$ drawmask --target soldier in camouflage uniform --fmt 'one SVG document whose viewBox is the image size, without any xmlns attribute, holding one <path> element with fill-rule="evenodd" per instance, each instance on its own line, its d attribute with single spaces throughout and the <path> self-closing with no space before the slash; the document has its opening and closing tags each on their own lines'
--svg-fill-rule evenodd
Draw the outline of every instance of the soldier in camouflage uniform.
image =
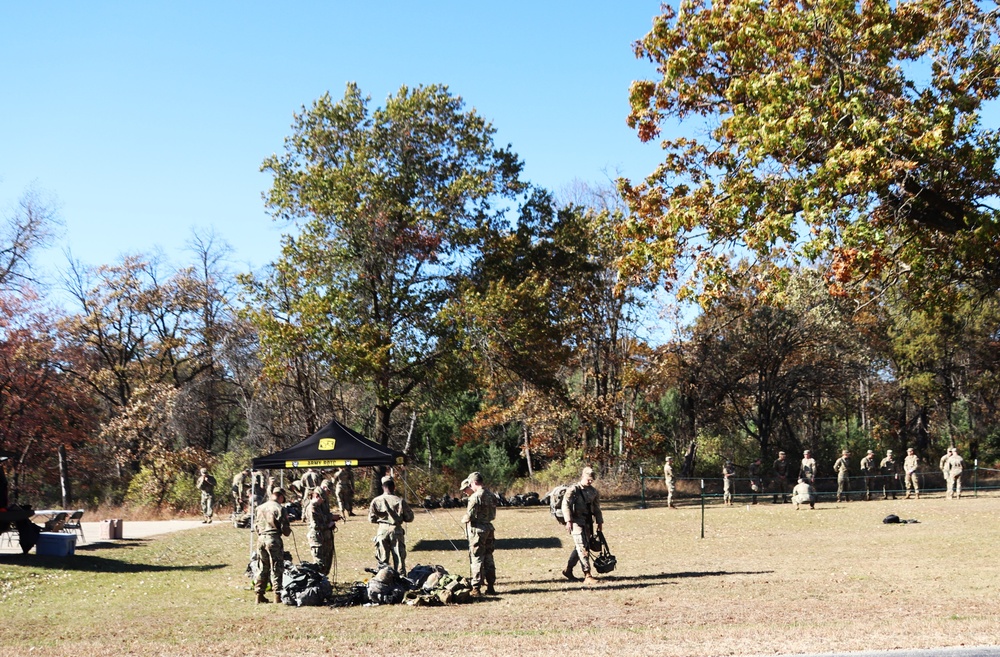
<svg viewBox="0 0 1000 657">
<path fill-rule="evenodd" d="M 472 595 L 476 597 L 482 595 L 482 585 L 485 581 L 487 595 L 496 595 L 495 587 L 496 571 L 494 559 L 495 539 L 494 527 L 492 523 L 496 516 L 496 499 L 493 493 L 484 487 L 482 475 L 478 472 L 472 472 L 464 483 L 463 490 L 469 497 L 466 514 L 462 517 L 462 522 L 467 525 L 467 530 L 471 567 Z"/>
<path fill-rule="evenodd" d="M 333 477 L 333 481 L 335 485 L 335 494 L 340 512 L 343 517 L 354 516 L 353 510 L 354 496 L 354 476 L 351 466 L 347 465 L 342 467 L 336 471 Z"/>
<path fill-rule="evenodd" d="M 897 499 L 898 483 L 898 466 L 894 458 L 892 450 L 887 450 L 886 456 L 880 463 L 879 470 L 881 477 L 883 492 L 883 499 L 887 499 L 891 493 L 893 500 Z"/>
<path fill-rule="evenodd" d="M 800 463 L 799 478 L 801 478 L 811 485 L 815 485 L 815 479 L 817 471 L 816 461 L 811 454 L 811 450 L 804 450 L 803 454 L 803 458 Z"/>
<path fill-rule="evenodd" d="M 732 492 L 735 485 L 736 473 L 735 466 L 730 459 L 726 461 L 722 469 L 723 481 L 723 501 L 724 505 L 732 506 Z"/>
<path fill-rule="evenodd" d="M 321 484 L 321 476 L 314 468 L 307 468 L 300 481 L 301 481 L 302 490 L 300 492 L 303 502 L 303 506 L 312 499 L 312 491 Z"/>
<path fill-rule="evenodd" d="M 675 491 L 675 479 L 672 467 L 672 456 L 666 456 L 664 466 L 664 479 L 667 491 L 667 496 L 668 508 L 676 508 L 673 502 L 673 495 Z"/>
<path fill-rule="evenodd" d="M 761 492 L 762 486 L 761 469 L 762 467 L 761 458 L 757 457 L 748 467 L 748 476 L 752 494 L 751 496 L 753 505 L 757 505 L 757 493 Z"/>
<path fill-rule="evenodd" d="M 334 519 L 327 502 L 327 490 L 322 485 L 313 489 L 311 499 L 304 513 L 304 519 L 308 525 L 308 543 L 313 556 L 313 560 L 319 567 L 320 572 L 328 576 L 332 566 L 332 560 L 334 549 Z"/>
<path fill-rule="evenodd" d="M 834 470 L 837 474 L 837 501 L 849 501 L 849 493 L 850 489 L 849 480 L 849 460 L 850 452 L 847 450 L 842 450 L 842 456 L 834 463 Z"/>
<path fill-rule="evenodd" d="M 779 494 L 782 499 L 782 503 L 789 503 L 789 494 L 788 473 L 789 463 L 786 458 L 786 453 L 783 451 L 779 451 L 778 457 L 773 463 L 772 469 L 775 492 L 773 503 L 778 503 Z"/>
<path fill-rule="evenodd" d="M 287 516 L 283 507 L 285 500 L 285 491 L 280 488 L 272 488 L 269 501 L 257 507 L 255 514 L 255 529 L 258 535 L 257 546 L 257 554 L 261 569 L 256 585 L 256 603 L 268 603 L 265 594 L 269 577 L 275 594 L 275 601 L 280 603 L 283 588 L 284 553 L 282 536 L 288 536 L 291 532 Z"/>
<path fill-rule="evenodd" d="M 914 448 L 908 448 L 906 456 L 903 463 L 904 478 L 906 494 L 905 498 L 909 499 L 911 495 L 911 491 L 915 495 L 915 499 L 919 499 L 919 491 L 920 487 L 918 478 L 919 458 L 915 453 Z"/>
<path fill-rule="evenodd" d="M 865 489 L 865 500 L 871 501 L 871 491 L 873 486 L 876 482 L 877 468 L 875 455 L 873 450 L 868 450 L 866 456 L 860 461 L 860 470 L 864 481 Z"/>
<path fill-rule="evenodd" d="M 376 546 L 376 557 L 380 569 L 388 564 L 391 558 L 393 567 L 402 575 L 406 575 L 406 554 L 404 522 L 412 522 L 414 518 L 413 511 L 402 497 L 395 495 L 395 485 L 392 477 L 386 476 L 381 479 L 383 494 L 373 499 L 370 504 L 368 516 L 371 523 L 378 525 L 378 531 L 373 541 Z"/>
<path fill-rule="evenodd" d="M 594 473 L 592 468 L 584 467 L 580 481 L 569 489 L 563 498 L 562 507 L 563 516 L 566 520 L 566 528 L 572 535 L 575 547 L 571 554 L 566 568 L 562 574 L 571 581 L 576 581 L 573 571 L 576 563 L 580 562 L 584 575 L 584 584 L 596 584 L 596 578 L 592 575 L 589 554 L 590 538 L 594 533 L 595 523 L 597 531 L 603 531 L 603 517 L 600 506 L 599 493 L 593 485 Z"/>
<path fill-rule="evenodd" d="M 939 468 L 942 474 L 943 481 L 943 485 L 947 498 L 948 486 L 947 472 L 948 468 L 947 462 L 954 451 L 954 447 L 948 447 L 946 451 L 942 456 L 939 462 Z"/>
<path fill-rule="evenodd" d="M 242 513 L 247 506 L 250 484 L 250 470 L 246 469 L 233 476 L 231 490 L 234 501 L 234 513 L 238 514 Z"/>
<path fill-rule="evenodd" d="M 214 505 L 214 492 L 216 485 L 216 480 L 213 476 L 209 474 L 207 468 L 203 467 L 200 470 L 200 475 L 196 481 L 196 487 L 201 491 L 200 502 L 204 518 L 202 523 L 211 523 L 213 519 Z"/>
<path fill-rule="evenodd" d="M 951 453 L 946 462 L 946 473 L 947 496 L 949 499 L 961 497 L 961 477 L 964 467 L 964 461 L 958 452 L 956 448 L 952 448 Z"/>
</svg>

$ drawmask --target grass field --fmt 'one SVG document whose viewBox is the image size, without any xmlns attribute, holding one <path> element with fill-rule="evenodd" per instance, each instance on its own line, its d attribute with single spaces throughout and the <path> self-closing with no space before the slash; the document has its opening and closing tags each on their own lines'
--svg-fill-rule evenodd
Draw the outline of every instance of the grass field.
<svg viewBox="0 0 1000 657">
<path fill-rule="evenodd" d="M 794 510 L 792 505 L 708 506 L 702 540 L 700 507 L 637 509 L 635 503 L 606 503 L 605 531 L 619 567 L 589 590 L 560 576 L 572 543 L 544 508 L 501 509 L 497 517 L 499 597 L 473 604 L 436 607 L 293 608 L 282 605 L 255 605 L 245 572 L 250 542 L 248 532 L 224 523 L 150 540 L 81 548 L 70 559 L 0 555 L 0 655 L 363 655 L 467 653 L 498 655 L 744 655 L 1000 644 L 1000 613 L 997 609 L 1000 496 L 946 500 L 939 496 L 928 499 L 818 504 L 816 510 Z M 419 512 L 408 531 L 409 565 L 433 563 L 467 575 L 467 554 L 452 548 L 449 538 L 461 546 L 460 511 Z M 357 516 L 337 532 L 338 582 L 361 580 L 371 562 L 373 527 Z M 305 527 L 297 522 L 286 548 L 306 560 Z M 920 524 L 884 525 L 880 520 L 891 512 Z"/>
</svg>

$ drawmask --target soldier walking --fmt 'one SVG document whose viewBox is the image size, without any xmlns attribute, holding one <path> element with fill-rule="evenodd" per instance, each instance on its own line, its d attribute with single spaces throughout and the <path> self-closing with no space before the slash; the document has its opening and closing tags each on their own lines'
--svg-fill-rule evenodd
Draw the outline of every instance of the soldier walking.
<svg viewBox="0 0 1000 657">
<path fill-rule="evenodd" d="M 213 476 L 209 474 L 207 468 L 203 467 L 199 470 L 200 474 L 196 481 L 196 486 L 201 493 L 200 498 L 200 503 L 204 518 L 202 523 L 211 523 L 213 519 L 214 507 L 214 492 L 216 485 L 216 480 Z"/>
<path fill-rule="evenodd" d="M 964 462 L 957 449 L 952 447 L 951 455 L 947 458 L 946 469 L 947 495 L 948 499 L 961 498 L 961 478 L 964 467 Z"/>
<path fill-rule="evenodd" d="M 563 498 L 562 507 L 563 516 L 566 520 L 566 529 L 571 533 L 574 543 L 574 550 L 571 554 L 566 568 L 562 574 L 571 581 L 578 581 L 572 572 L 576 564 L 580 563 L 583 571 L 585 584 L 593 584 L 597 582 L 596 578 L 592 575 L 589 555 L 590 539 L 594 534 L 595 524 L 597 532 L 603 529 L 603 517 L 600 506 L 598 490 L 593 486 L 594 472 L 592 468 L 584 467 L 580 481 L 569 489 Z"/>
<path fill-rule="evenodd" d="M 722 470 L 723 478 L 723 499 L 724 505 L 732 506 L 732 489 L 735 483 L 736 468 L 731 460 L 726 460 Z"/>
</svg>

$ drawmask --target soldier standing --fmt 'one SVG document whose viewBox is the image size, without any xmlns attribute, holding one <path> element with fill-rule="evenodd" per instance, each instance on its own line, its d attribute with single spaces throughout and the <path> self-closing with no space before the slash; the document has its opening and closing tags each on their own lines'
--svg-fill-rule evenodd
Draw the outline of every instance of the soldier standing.
<svg viewBox="0 0 1000 657">
<path fill-rule="evenodd" d="M 849 460 L 850 452 L 845 449 L 839 459 L 834 463 L 834 470 L 837 474 L 837 501 L 849 501 L 849 493 L 850 489 L 849 482 Z"/>
<path fill-rule="evenodd" d="M 308 537 L 308 542 L 314 561 L 324 575 L 329 575 L 332 565 L 332 560 L 334 548 L 334 519 L 327 502 L 327 490 L 322 485 L 313 489 L 310 502 L 305 512 L 305 519 L 309 526 Z"/>
<path fill-rule="evenodd" d="M 562 574 L 571 581 L 577 581 L 572 572 L 577 562 L 581 564 L 585 584 L 594 584 L 597 580 L 592 575 L 589 554 L 590 537 L 594 535 L 594 525 L 597 531 L 603 531 L 603 516 L 600 506 L 598 490 L 593 486 L 594 472 L 592 468 L 584 467 L 580 481 L 569 489 L 563 498 L 562 507 L 563 516 L 566 520 L 566 528 L 572 535 L 575 547 L 571 554 L 566 568 Z"/>
<path fill-rule="evenodd" d="M 906 456 L 903 463 L 904 479 L 906 494 L 905 498 L 909 499 L 912 491 L 915 496 L 915 499 L 919 499 L 919 484 L 917 471 L 919 467 L 919 458 L 915 453 L 914 448 L 908 448 Z"/>
<path fill-rule="evenodd" d="M 877 472 L 877 468 L 874 450 L 868 450 L 866 455 L 861 461 L 860 466 L 861 474 L 864 480 L 865 490 L 865 500 L 871 501 L 871 490 L 874 483 Z"/>
<path fill-rule="evenodd" d="M 882 479 L 883 499 L 888 499 L 888 495 L 891 494 L 893 500 L 897 499 L 898 479 L 898 470 L 897 465 L 894 459 L 892 450 L 887 450 L 885 458 L 880 462 L 879 471 Z"/>
<path fill-rule="evenodd" d="M 203 467 L 199 470 L 200 474 L 196 481 L 196 486 L 201 492 L 200 499 L 200 503 L 204 518 L 202 523 L 211 523 L 213 519 L 214 507 L 214 491 L 216 484 L 215 477 L 209 474 L 207 468 Z"/>
<path fill-rule="evenodd" d="M 378 525 L 378 531 L 373 541 L 376 547 L 376 558 L 380 568 L 388 565 L 391 557 L 393 567 L 402 575 L 406 575 L 406 554 L 404 522 L 412 522 L 414 518 L 413 511 L 402 497 L 396 495 L 394 480 L 390 475 L 381 479 L 383 494 L 373 499 L 370 504 L 368 516 L 371 523 Z"/>
<path fill-rule="evenodd" d="M 268 603 L 265 593 L 269 577 L 275 594 L 275 602 L 281 603 L 284 566 L 284 553 L 282 536 L 290 536 L 291 530 L 283 505 L 285 501 L 285 491 L 277 487 L 272 489 L 269 501 L 257 507 L 255 515 L 255 528 L 258 535 L 257 554 L 261 570 L 256 586 L 256 603 Z"/>
<path fill-rule="evenodd" d="M 782 503 L 788 503 L 789 499 L 788 494 L 789 490 L 788 479 L 788 464 L 785 451 L 779 451 L 778 457 L 773 463 L 772 470 L 774 479 L 775 493 L 772 503 L 778 503 L 778 496 L 780 495 L 782 499 Z"/>
<path fill-rule="evenodd" d="M 736 469 L 732 461 L 727 459 L 722 469 L 723 481 L 723 499 L 724 505 L 732 506 L 732 489 L 735 483 Z"/>
<path fill-rule="evenodd" d="M 304 504 L 311 500 L 312 496 L 312 492 L 314 488 L 318 487 L 321 482 L 321 478 L 318 472 L 312 468 L 307 468 L 301 479 L 302 490 L 300 492 Z"/>
<path fill-rule="evenodd" d="M 676 508 L 672 500 L 675 489 L 675 479 L 672 467 L 672 456 L 666 456 L 664 466 L 664 479 L 667 491 L 667 496 L 668 508 Z"/>
<path fill-rule="evenodd" d="M 811 485 L 814 485 L 816 473 L 816 461 L 811 455 L 811 450 L 804 450 L 803 454 L 803 458 L 800 463 L 799 478 L 801 478 Z"/>
<path fill-rule="evenodd" d="M 949 499 L 961 497 L 961 477 L 964 467 L 964 462 L 957 449 L 952 447 L 951 455 L 948 457 L 946 467 L 947 496 Z"/>
<path fill-rule="evenodd" d="M 496 595 L 495 587 L 496 571 L 494 559 L 495 539 L 494 527 L 492 523 L 496 516 L 496 499 L 493 493 L 484 487 L 482 475 L 478 472 L 472 472 L 463 483 L 462 489 L 469 497 L 466 512 L 461 521 L 467 525 L 467 532 L 470 555 L 471 568 L 472 596 L 477 597 L 482 596 L 482 586 L 485 580 L 486 587 L 485 595 Z"/>
<path fill-rule="evenodd" d="M 249 469 L 245 469 L 233 476 L 231 490 L 234 501 L 234 512 L 238 514 L 242 513 L 246 507 L 250 482 L 250 473 Z"/>
<path fill-rule="evenodd" d="M 334 491 L 342 517 L 354 516 L 353 512 L 354 492 L 354 477 L 352 469 L 350 465 L 346 465 L 337 470 L 334 475 L 333 480 L 335 487 Z"/>
<path fill-rule="evenodd" d="M 757 457 L 748 467 L 748 475 L 752 494 L 751 496 L 753 505 L 757 505 L 757 495 L 761 490 L 762 486 L 761 471 L 762 465 L 761 458 Z"/>
</svg>

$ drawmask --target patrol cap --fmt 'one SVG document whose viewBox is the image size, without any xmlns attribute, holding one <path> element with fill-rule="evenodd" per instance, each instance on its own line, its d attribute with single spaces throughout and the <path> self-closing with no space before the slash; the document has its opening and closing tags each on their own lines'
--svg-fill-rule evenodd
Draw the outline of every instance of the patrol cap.
<svg viewBox="0 0 1000 657">
<path fill-rule="evenodd" d="M 469 479 L 463 479 L 461 483 L 460 482 L 459 490 L 462 491 L 470 487 Z"/>
<path fill-rule="evenodd" d="M 890 449 L 886 451 L 887 455 L 889 455 L 893 454 L 893 450 Z"/>
<path fill-rule="evenodd" d="M 286 495 L 284 489 L 280 487 L 274 487 L 271 491 L 271 495 L 274 496 L 284 496 Z"/>
<path fill-rule="evenodd" d="M 672 460 L 673 457 L 668 455 L 668 456 L 664 457 L 666 458 L 664 459 L 669 461 Z"/>
<path fill-rule="evenodd" d="M 384 476 L 381 480 L 381 484 L 385 485 L 386 484 L 390 483 L 394 483 L 394 480 L 392 476 Z"/>
<path fill-rule="evenodd" d="M 870 449 L 868 451 L 867 449 L 867 454 L 874 454 L 874 451 Z"/>
<path fill-rule="evenodd" d="M 779 451 L 778 455 L 781 456 L 787 455 L 786 454 L 786 452 L 782 451 Z"/>
</svg>

